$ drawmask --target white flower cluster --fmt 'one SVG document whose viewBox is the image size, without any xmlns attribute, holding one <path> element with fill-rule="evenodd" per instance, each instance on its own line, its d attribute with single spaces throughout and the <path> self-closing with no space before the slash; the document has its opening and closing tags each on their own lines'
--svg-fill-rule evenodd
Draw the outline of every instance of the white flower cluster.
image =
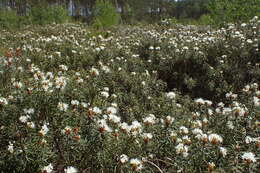
<svg viewBox="0 0 260 173">
<path fill-rule="evenodd" d="M 3 97 L 0 97 L 0 105 L 7 105 L 8 103 L 7 99 Z"/>
<path fill-rule="evenodd" d="M 64 169 L 64 173 L 77 173 L 78 171 L 78 169 L 72 166 L 68 166 L 68 167 Z"/>
<path fill-rule="evenodd" d="M 42 169 L 42 173 L 52 173 L 53 171 L 53 165 L 51 163 L 48 165 L 43 167 Z"/>
</svg>

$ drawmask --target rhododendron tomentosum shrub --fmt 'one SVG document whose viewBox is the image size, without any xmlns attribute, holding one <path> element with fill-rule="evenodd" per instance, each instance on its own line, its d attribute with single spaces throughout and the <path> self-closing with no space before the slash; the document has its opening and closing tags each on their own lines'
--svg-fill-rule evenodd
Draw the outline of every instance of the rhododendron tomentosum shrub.
<svg viewBox="0 0 260 173">
<path fill-rule="evenodd" d="M 204 30 L 196 26 L 173 25 L 120 26 L 94 31 L 80 24 L 71 23 L 59 25 L 55 24 L 39 27 L 29 27 L 24 30 L 12 32 L 1 30 L 0 49 L 0 172 L 64 172 L 68 173 L 85 172 L 232 172 L 259 172 L 260 140 L 259 136 L 260 122 L 259 101 L 260 97 L 259 74 L 259 20 L 255 18 L 243 24 L 229 24 L 222 28 L 208 28 Z"/>
</svg>

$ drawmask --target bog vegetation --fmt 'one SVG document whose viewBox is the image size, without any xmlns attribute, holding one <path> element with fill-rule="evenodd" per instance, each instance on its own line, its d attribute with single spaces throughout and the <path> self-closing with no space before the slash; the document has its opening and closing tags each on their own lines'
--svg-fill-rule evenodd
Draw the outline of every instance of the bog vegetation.
<svg viewBox="0 0 260 173">
<path fill-rule="evenodd" d="M 61 172 L 69 173 L 102 172 L 173 172 L 184 173 L 205 172 L 218 173 L 233 172 L 244 173 L 253 172 L 257 173 L 260 169 L 260 59 L 259 44 L 260 19 L 256 16 L 249 20 L 218 25 L 223 27 L 200 26 L 179 24 L 178 19 L 170 18 L 153 24 L 123 25 L 112 26 L 121 22 L 125 19 L 116 12 L 114 6 L 103 1 L 99 1 L 96 5 L 92 25 L 68 22 L 67 13 L 63 8 L 41 10 L 35 7 L 28 16 L 18 16 L 30 22 L 19 26 L 12 26 L 22 20 L 12 11 L 1 12 L 0 21 L 9 25 L 0 30 L 0 172 L 48 173 Z M 218 23 L 217 18 L 205 16 L 203 20 Z M 107 19 L 107 14 L 112 17 Z M 2 16 L 7 16 L 10 21 Z"/>
</svg>

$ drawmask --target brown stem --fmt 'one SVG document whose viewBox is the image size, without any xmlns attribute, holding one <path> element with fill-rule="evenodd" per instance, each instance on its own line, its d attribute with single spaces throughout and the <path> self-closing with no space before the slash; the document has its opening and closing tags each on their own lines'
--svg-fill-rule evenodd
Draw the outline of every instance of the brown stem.
<svg viewBox="0 0 260 173">
<path fill-rule="evenodd" d="M 154 163 L 148 160 L 144 161 L 152 165 L 157 168 L 160 173 L 163 173 L 163 171 Z"/>
<path fill-rule="evenodd" d="M 63 164 L 65 161 L 64 153 L 60 144 L 60 136 L 56 133 L 54 137 L 55 146 L 58 151 L 58 156 L 59 156 L 57 164 L 57 171 L 60 172 L 58 173 L 63 172 L 63 168 L 64 166 Z"/>
</svg>

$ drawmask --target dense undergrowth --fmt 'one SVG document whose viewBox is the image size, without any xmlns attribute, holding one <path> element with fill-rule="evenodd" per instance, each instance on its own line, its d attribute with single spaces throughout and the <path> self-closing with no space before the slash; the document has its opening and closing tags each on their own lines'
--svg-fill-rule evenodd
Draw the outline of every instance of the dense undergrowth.
<svg viewBox="0 0 260 173">
<path fill-rule="evenodd" d="M 43 27 L 29 27 L 22 31 L 16 32 L 1 31 L 0 66 L 0 172 L 25 172 L 29 173 L 40 172 L 136 172 L 255 172 L 259 171 L 260 141 L 259 135 L 260 127 L 260 97 L 259 21 L 256 17 L 249 22 L 241 24 L 231 24 L 218 30 L 196 26 L 173 25 L 125 26 L 98 31 L 94 31 L 77 24 L 50 25 Z"/>
</svg>

